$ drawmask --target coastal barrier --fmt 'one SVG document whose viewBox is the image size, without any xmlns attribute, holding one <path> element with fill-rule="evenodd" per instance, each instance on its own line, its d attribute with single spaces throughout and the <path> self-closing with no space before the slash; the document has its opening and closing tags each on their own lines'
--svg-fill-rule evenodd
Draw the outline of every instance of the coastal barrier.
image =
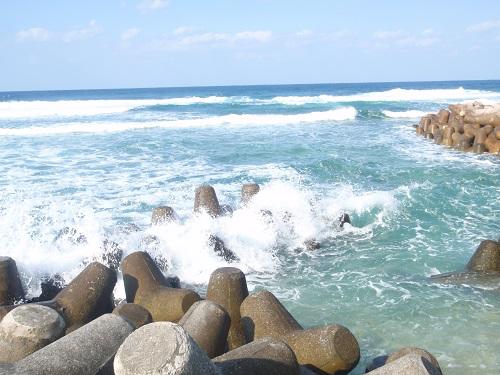
<svg viewBox="0 0 500 375">
<path fill-rule="evenodd" d="M 348 374 L 358 365 L 361 355 L 358 338 L 346 327 L 339 324 L 329 324 L 305 329 L 271 291 L 260 290 L 249 293 L 245 274 L 237 267 L 221 267 L 212 272 L 205 297 L 188 288 L 182 288 L 178 279 L 167 278 L 150 254 L 138 251 L 126 255 L 117 271 L 98 262 L 91 263 L 53 298 L 27 299 L 14 258 L 0 257 L 0 290 L 4 296 L 0 304 L 0 375 L 57 374 L 107 375 L 150 374 L 216 374 L 220 375 L 299 374 Z M 500 288 L 500 241 L 483 240 L 463 270 L 431 277 L 430 282 L 466 284 L 487 280 Z M 406 347 L 389 354 L 373 358 L 365 372 L 377 375 L 407 374 L 440 375 L 442 371 L 436 357 L 424 349 L 416 347 Z M 112 293 L 121 272 L 126 296 L 124 301 L 115 301 Z M 175 219 L 173 209 L 153 211 L 167 213 L 168 221 L 158 214 L 151 225 L 159 225 Z M 246 205 L 258 189 L 253 186 L 242 189 L 242 203 Z M 207 188 L 208 201 L 212 205 L 216 200 L 215 191 Z"/>
<path fill-rule="evenodd" d="M 477 102 L 472 103 L 449 105 L 448 110 L 442 109 L 438 113 L 425 115 L 416 127 L 416 134 L 423 136 L 428 139 L 433 139 L 435 143 L 455 148 L 462 151 L 478 153 L 487 152 L 493 154 L 500 155 L 500 104 L 484 104 Z"/>
<path fill-rule="evenodd" d="M 336 324 L 304 329 L 270 291 L 259 291 L 249 295 L 244 274 L 236 268 L 226 267 L 214 271 L 210 279 L 207 299 L 186 303 L 189 307 L 176 324 L 171 308 L 179 303 L 179 295 L 159 292 L 155 289 L 168 288 L 162 278 L 145 279 L 153 290 L 149 298 L 131 303 L 123 301 L 109 314 L 106 309 L 96 310 L 102 313 L 94 319 L 65 334 L 65 325 L 75 325 L 74 316 L 85 316 L 89 313 L 85 303 L 94 304 L 89 295 L 67 307 L 74 313 L 65 315 L 52 300 L 14 305 L 0 323 L 0 347 L 9 348 L 0 359 L 0 375 L 54 374 L 105 375 L 176 374 L 261 375 L 268 374 L 288 375 L 311 374 L 347 374 L 356 367 L 360 358 L 359 342 L 347 328 Z M 404 348 L 381 359 L 376 358 L 367 370 L 377 374 L 442 374 L 439 365 L 433 354 L 418 348 Z M 84 285 L 88 286 L 88 270 L 84 270 L 63 291 L 70 287 L 79 290 Z M 148 258 L 139 252 L 128 255 L 143 260 Z M 103 275 L 93 272 L 95 285 Z M 147 271 L 154 274 L 160 271 L 147 267 Z M 152 306 L 157 313 L 153 315 L 147 308 Z M 144 271 L 142 260 L 137 269 Z M 127 270 L 132 264 L 125 261 Z"/>
</svg>

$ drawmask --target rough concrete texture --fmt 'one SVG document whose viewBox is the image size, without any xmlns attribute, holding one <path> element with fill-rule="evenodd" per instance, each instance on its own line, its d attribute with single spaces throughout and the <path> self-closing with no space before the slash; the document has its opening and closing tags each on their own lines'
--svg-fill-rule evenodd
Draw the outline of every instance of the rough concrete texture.
<svg viewBox="0 0 500 375">
<path fill-rule="evenodd" d="M 167 206 L 160 206 L 162 207 L 157 207 L 153 210 L 152 214 L 151 223 L 153 225 L 158 225 L 169 222 L 174 221 L 175 221 L 176 217 L 175 211 L 171 207 Z"/>
<path fill-rule="evenodd" d="M 25 297 L 21 282 L 15 261 L 11 257 L 0 256 L 0 305 L 8 305 L 12 304 L 17 301 L 21 300 Z"/>
<path fill-rule="evenodd" d="M 230 324 L 230 319 L 228 313 L 219 305 L 212 301 L 207 300 L 203 300 L 194 303 L 182 318 L 179 323 L 194 340 L 206 353 L 211 358 L 218 356 L 224 353 L 226 345 Z"/>
<path fill-rule="evenodd" d="M 273 294 L 267 291 L 259 291 L 246 298 L 241 305 L 241 319 L 247 340 L 252 340 L 264 337 L 271 337 L 283 340 L 292 348 L 300 364 L 309 365 L 329 374 L 334 374 L 342 371 L 347 372 L 353 369 L 358 363 L 360 354 L 358 342 L 348 329 L 339 325 L 331 325 L 304 330 Z"/>
<path fill-rule="evenodd" d="M 184 315 L 194 302 L 200 300 L 200 296 L 192 290 L 175 288 L 168 287 L 168 282 L 151 257 L 146 252 L 134 252 L 126 257 L 122 262 L 121 266 L 122 270 L 127 302 L 139 304 L 149 311 L 154 321 L 177 321 Z"/>
<path fill-rule="evenodd" d="M 202 375 L 216 375 L 218 371 L 204 352 L 185 331 L 181 326 L 170 322 L 157 322 L 143 326 L 130 335 L 120 347 L 115 357 L 114 364 L 115 375 Z"/>
<path fill-rule="evenodd" d="M 127 336 L 133 331 L 133 327 L 125 319 L 113 314 L 105 314 L 80 328 L 54 342 L 28 356 L 16 364 L 14 375 L 95 375 L 114 355 Z"/>
<path fill-rule="evenodd" d="M 491 240 L 483 240 L 480 244 L 473 255 L 468 263 L 466 269 L 474 271 L 487 271 L 500 272 L 500 242 Z"/>
<path fill-rule="evenodd" d="M 45 304 L 56 309 L 65 319 L 67 327 L 76 326 L 81 326 L 106 313 L 110 313 L 113 309 L 113 290 L 117 280 L 116 272 L 105 266 L 97 262 L 93 262 L 87 266 L 84 270 L 71 281 L 69 285 L 56 295 L 55 299 Z"/>
<path fill-rule="evenodd" d="M 396 360 L 370 372 L 367 374 L 374 375 L 441 375 L 441 371 L 432 365 L 427 359 L 416 354 L 408 354 Z"/>
<path fill-rule="evenodd" d="M 139 328 L 144 325 L 152 322 L 152 317 L 148 310 L 141 306 L 137 304 L 131 303 L 121 303 L 113 310 L 113 314 L 121 316 L 123 318 L 133 325 L 135 329 Z"/>
<path fill-rule="evenodd" d="M 399 350 L 389 355 L 387 359 L 386 363 L 390 363 L 395 361 L 402 357 L 403 357 L 409 354 L 414 354 L 423 358 L 430 362 L 433 366 L 441 372 L 440 366 L 437 360 L 431 353 L 424 349 L 415 347 L 407 347 Z"/>
<path fill-rule="evenodd" d="M 199 212 L 206 211 L 210 216 L 215 217 L 220 216 L 221 212 L 220 206 L 214 189 L 211 185 L 202 185 L 195 190 L 195 194 L 194 211 Z"/>
<path fill-rule="evenodd" d="M 270 338 L 263 338 L 242 346 L 216 358 L 214 358 L 214 362 L 224 375 L 251 375 L 262 374 L 285 375 L 299 375 L 299 367 L 295 355 L 289 346 L 281 340 Z"/>
<path fill-rule="evenodd" d="M 15 362 L 40 349 L 61 337 L 64 332 L 65 324 L 63 318 L 54 310 L 48 307 L 32 304 L 28 305 L 22 305 L 9 312 L 0 323 L 0 362 L 9 363 Z"/>
<path fill-rule="evenodd" d="M 260 191 L 260 187 L 258 184 L 254 183 L 243 184 L 241 191 L 241 203 L 243 204 L 247 204 L 252 198 L 254 196 Z"/>
<path fill-rule="evenodd" d="M 240 306 L 244 299 L 248 296 L 248 292 L 246 280 L 244 273 L 239 269 L 232 267 L 224 267 L 215 270 L 211 275 L 208 286 L 207 293 L 207 299 L 215 302 L 224 308 L 228 313 L 231 320 L 231 324 L 227 340 L 228 344 L 228 349 L 232 350 L 247 343 L 245 337 L 240 319 Z"/>
</svg>

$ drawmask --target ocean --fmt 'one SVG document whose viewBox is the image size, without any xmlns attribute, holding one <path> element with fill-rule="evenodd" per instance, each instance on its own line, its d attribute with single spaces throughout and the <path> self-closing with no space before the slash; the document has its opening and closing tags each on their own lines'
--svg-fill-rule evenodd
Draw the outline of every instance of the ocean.
<svg viewBox="0 0 500 375">
<path fill-rule="evenodd" d="M 0 92 L 0 254 L 15 258 L 30 297 L 40 294 L 40 279 L 59 273 L 67 282 L 83 269 L 85 262 L 100 257 L 103 240 L 116 241 L 125 254 L 144 249 L 168 262 L 167 274 L 177 275 L 183 284 L 204 294 L 211 271 L 228 264 L 209 249 L 207 237 L 215 233 L 240 259 L 232 264 L 246 272 L 250 290 L 270 289 L 305 327 L 337 322 L 349 328 L 360 342 L 363 358 L 353 374 L 362 374 L 369 359 L 405 346 L 422 346 L 436 355 L 446 374 L 497 374 L 500 367 L 500 291 L 485 287 L 442 285 L 429 282 L 430 275 L 462 269 L 482 239 L 500 238 L 500 159 L 493 155 L 468 154 L 449 149 L 416 136 L 412 126 L 425 113 L 468 100 L 500 101 L 500 81 L 468 81 L 456 82 L 382 83 L 96 90 L 19 92 Z M 204 183 L 214 185 L 221 203 L 233 206 L 234 214 L 215 219 L 193 213 L 194 188 Z M 151 211 L 158 205 L 172 205 L 180 219 L 175 223 L 150 227 Z M 239 205 L 242 183 L 259 182 L 262 190 L 246 208 Z M 85 237 L 86 242 L 58 236 L 64 228 Z M 315 238 L 322 248 L 307 252 L 302 243 Z M 339 228 L 338 216 L 348 212 L 353 224 Z M 121 280 L 115 289 L 115 297 L 125 297 Z M 272 220 L 261 214 L 263 209 L 272 212 Z"/>
</svg>

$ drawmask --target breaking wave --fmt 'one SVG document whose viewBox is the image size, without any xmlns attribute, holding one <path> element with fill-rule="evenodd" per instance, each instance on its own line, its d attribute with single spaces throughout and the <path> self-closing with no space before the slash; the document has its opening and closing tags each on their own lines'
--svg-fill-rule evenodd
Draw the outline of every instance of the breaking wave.
<svg viewBox="0 0 500 375">
<path fill-rule="evenodd" d="M 355 119 L 357 112 L 354 107 L 345 107 L 332 110 L 300 114 L 288 115 L 271 114 L 267 115 L 251 115 L 247 114 L 241 115 L 233 114 L 227 115 L 193 119 L 184 119 L 160 121 L 136 122 L 79 122 L 55 125 L 46 127 L 36 126 L 20 128 L 0 128 L 0 136 L 37 136 L 76 133 L 101 133 L 116 132 L 139 129 L 164 128 L 187 128 L 223 126 L 282 125 L 301 123 L 312 123 L 328 121 L 338 121 L 351 120 Z"/>
</svg>

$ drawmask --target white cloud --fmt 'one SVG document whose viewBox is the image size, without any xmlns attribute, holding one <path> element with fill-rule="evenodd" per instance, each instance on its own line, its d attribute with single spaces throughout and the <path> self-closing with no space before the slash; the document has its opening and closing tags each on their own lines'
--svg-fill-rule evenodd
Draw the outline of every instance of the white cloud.
<svg viewBox="0 0 500 375">
<path fill-rule="evenodd" d="M 467 32 L 483 32 L 492 30 L 500 28 L 500 19 L 496 19 L 498 20 L 491 20 L 476 24 L 468 26 L 466 29 Z"/>
<path fill-rule="evenodd" d="M 130 40 L 135 38 L 140 32 L 140 29 L 136 28 L 130 28 L 122 32 L 121 37 L 122 41 L 130 41 Z"/>
<path fill-rule="evenodd" d="M 21 41 L 31 41 L 42 42 L 48 40 L 51 34 L 50 33 L 47 29 L 36 27 L 27 29 L 21 30 L 16 34 L 17 39 Z"/>
<path fill-rule="evenodd" d="M 192 27 L 184 26 L 180 26 L 173 30 L 173 34 L 176 35 L 180 35 L 187 34 L 193 32 L 193 28 Z"/>
<path fill-rule="evenodd" d="M 373 34 L 373 37 L 377 42 L 374 47 L 381 47 L 386 48 L 394 45 L 398 46 L 421 47 L 428 47 L 440 41 L 440 40 L 433 28 L 428 28 L 421 32 L 422 33 L 412 34 L 403 30 L 398 30 L 378 31 Z"/>
<path fill-rule="evenodd" d="M 302 30 L 295 33 L 295 37 L 296 36 L 300 38 L 312 37 L 313 33 L 311 30 L 305 29 L 306 30 Z"/>
<path fill-rule="evenodd" d="M 378 31 L 373 34 L 373 37 L 378 40 L 387 40 L 394 39 L 406 36 L 408 34 L 407 33 L 401 30 L 386 30 L 384 31 Z"/>
<path fill-rule="evenodd" d="M 98 25 L 95 20 L 91 20 L 88 25 L 89 26 L 79 29 L 72 30 L 64 34 L 62 38 L 65 42 L 71 42 L 77 40 L 83 40 L 92 38 L 102 32 L 102 27 Z"/>
<path fill-rule="evenodd" d="M 138 7 L 139 9 L 144 11 L 151 10 L 155 10 L 164 8 L 168 6 L 170 1 L 168 0 L 143 0 L 139 3 Z"/>
<path fill-rule="evenodd" d="M 242 31 L 244 32 L 239 32 L 234 35 L 234 41 L 248 40 L 249 41 L 256 41 L 262 43 L 268 42 L 271 38 L 272 36 L 272 32 L 270 31 Z"/>
<path fill-rule="evenodd" d="M 253 42 L 264 43 L 269 41 L 272 37 L 272 31 L 241 31 L 243 32 L 231 33 L 219 33 L 209 32 L 184 36 L 178 40 L 178 45 L 186 47 L 187 46 L 206 44 L 214 44 L 221 43 L 232 44 L 242 42 Z"/>
</svg>

